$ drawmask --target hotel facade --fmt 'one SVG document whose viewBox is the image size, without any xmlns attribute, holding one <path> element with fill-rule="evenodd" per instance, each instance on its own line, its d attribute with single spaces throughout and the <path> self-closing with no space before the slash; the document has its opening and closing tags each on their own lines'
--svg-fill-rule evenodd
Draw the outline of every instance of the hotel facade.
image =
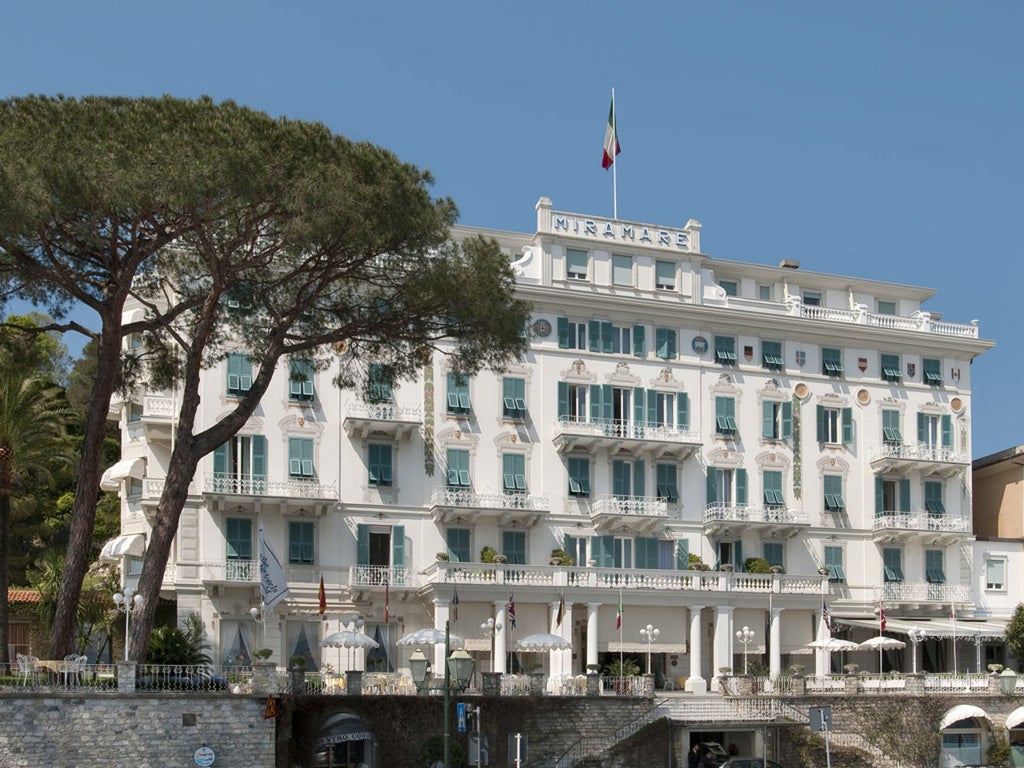
<svg viewBox="0 0 1024 768">
<path fill-rule="evenodd" d="M 462 377 L 438 353 L 413 381 L 393 381 L 386 369 L 367 360 L 365 385 L 354 391 L 335 388 L 331 368 L 317 370 L 303 359 L 286 361 L 256 413 L 233 439 L 200 462 L 163 580 L 162 596 L 176 601 L 178 616 L 199 613 L 219 664 L 248 664 L 253 648 L 270 647 L 278 663 L 303 655 L 315 667 L 400 671 L 414 650 L 396 641 L 416 629 L 450 627 L 484 671 L 510 671 L 540 663 L 552 676 L 579 675 L 627 654 L 651 665 L 658 684 L 698 692 L 718 689 L 722 675 L 761 658 L 774 678 L 796 663 L 821 675 L 840 660 L 807 646 L 829 632 L 821 614 L 827 605 L 833 633 L 860 640 L 879 632 L 877 609 L 884 609 L 890 632 L 923 625 L 933 630 L 921 645 L 921 662 L 932 672 L 949 666 L 957 638 L 977 638 L 971 650 L 961 649 L 961 669 L 1000 659 L 1001 626 L 985 602 L 971 523 L 971 361 L 990 347 L 974 322 L 959 324 L 924 308 L 930 289 L 807 271 L 794 262 L 773 266 L 717 260 L 702 253 L 699 221 L 672 228 L 557 212 L 541 197 L 533 235 L 456 226 L 452 237 L 493 237 L 510 258 L 520 297 L 532 302 L 527 354 L 505 371 Z M 122 535 L 106 546 L 104 557 L 121 561 L 128 586 L 138 574 L 171 451 L 176 394 L 143 388 L 111 408 L 122 429 L 123 459 L 104 475 L 104 487 L 122 495 Z M 205 373 L 197 430 L 221 417 L 251 382 L 252 365 L 241 348 Z M 284 569 L 290 595 L 270 612 L 261 609 L 257 533 L 261 524 Z M 319 647 L 323 637 L 345 628 L 369 634 L 380 647 L 371 651 Z M 911 670 L 910 651 L 857 656 L 861 668 Z M 539 633 L 557 634 L 571 647 L 539 653 L 519 651 L 518 641 Z M 318 593 L 322 578 L 328 606 L 321 616 Z"/>
</svg>

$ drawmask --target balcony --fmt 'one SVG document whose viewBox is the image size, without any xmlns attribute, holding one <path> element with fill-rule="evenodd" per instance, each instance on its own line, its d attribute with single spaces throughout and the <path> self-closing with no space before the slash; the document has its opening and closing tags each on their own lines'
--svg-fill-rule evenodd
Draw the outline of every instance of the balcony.
<svg viewBox="0 0 1024 768">
<path fill-rule="evenodd" d="M 597 532 L 630 532 L 640 534 L 650 533 L 661 529 L 668 516 L 667 501 L 653 497 L 600 495 L 594 497 L 590 505 L 590 513 Z"/>
<path fill-rule="evenodd" d="M 348 436 L 364 439 L 372 435 L 389 438 L 398 441 L 407 439 L 413 434 L 418 432 L 422 424 L 422 406 L 410 406 L 389 401 L 381 402 L 368 402 L 360 400 L 346 402 L 343 426 Z"/>
<path fill-rule="evenodd" d="M 257 497 L 261 499 L 285 501 L 293 498 L 311 502 L 336 502 L 338 498 L 337 483 L 305 478 L 232 475 L 221 474 L 205 477 L 203 488 L 204 494 L 216 499 L 238 501 L 240 497 Z"/>
<path fill-rule="evenodd" d="M 701 447 L 701 437 L 699 432 L 678 429 L 674 427 L 645 422 L 634 422 L 609 419 L 578 419 L 571 417 L 561 417 L 555 423 L 553 429 L 553 439 L 557 451 L 567 452 L 579 447 L 591 451 L 602 447 L 614 453 L 624 452 L 636 457 L 677 460 L 685 459 Z"/>
<path fill-rule="evenodd" d="M 886 582 L 874 589 L 874 602 L 883 601 L 887 604 L 900 604 L 903 608 L 931 604 L 948 606 L 952 604 L 971 604 L 971 591 L 969 585 L 931 583 L 925 582 L 904 582 Z"/>
<path fill-rule="evenodd" d="M 434 488 L 431 498 L 429 510 L 436 523 L 468 523 L 484 517 L 496 518 L 500 526 L 514 525 L 532 528 L 550 509 L 548 497 L 543 494 L 492 492 L 477 492 L 467 488 L 445 487 Z"/>
<path fill-rule="evenodd" d="M 227 586 L 258 585 L 260 579 L 258 559 L 225 559 L 225 560 L 195 564 L 191 563 L 177 563 L 174 571 L 176 584 L 197 578 L 205 584 Z M 284 563 L 283 568 L 288 585 L 311 594 L 317 589 L 320 577 L 324 577 L 326 587 L 332 588 L 345 582 L 351 575 L 349 568 L 325 568 L 318 565 Z"/>
<path fill-rule="evenodd" d="M 948 478 L 967 469 L 970 463 L 970 454 L 926 443 L 904 444 L 887 443 L 872 450 L 870 459 L 872 470 L 876 473 L 905 473 L 911 471 L 919 472 L 926 477 Z"/>
<path fill-rule="evenodd" d="M 915 539 L 921 539 L 925 544 L 948 545 L 970 537 L 972 529 L 972 519 L 966 516 L 936 515 L 925 512 L 908 513 L 886 512 L 875 517 L 873 528 L 873 540 L 877 543 L 902 543 Z"/>
<path fill-rule="evenodd" d="M 809 527 L 810 523 L 808 513 L 783 507 L 775 508 L 744 506 L 733 506 L 720 503 L 714 503 L 707 506 L 704 514 L 703 531 L 705 535 L 717 537 L 739 535 L 745 532 L 755 532 L 762 537 L 777 538 L 791 538 Z"/>
</svg>

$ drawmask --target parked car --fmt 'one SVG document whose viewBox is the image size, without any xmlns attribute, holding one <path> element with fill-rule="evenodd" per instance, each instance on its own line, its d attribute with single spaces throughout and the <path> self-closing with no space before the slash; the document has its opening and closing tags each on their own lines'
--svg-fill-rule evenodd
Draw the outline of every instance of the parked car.
<svg viewBox="0 0 1024 768">
<path fill-rule="evenodd" d="M 774 761 L 770 760 L 765 760 L 761 757 L 730 757 L 722 763 L 721 768 L 782 768 L 782 766 Z"/>
<path fill-rule="evenodd" d="M 721 766 L 728 758 L 728 753 L 720 743 L 714 742 L 702 742 L 702 753 L 706 751 L 711 753 L 712 759 L 716 766 Z"/>
</svg>

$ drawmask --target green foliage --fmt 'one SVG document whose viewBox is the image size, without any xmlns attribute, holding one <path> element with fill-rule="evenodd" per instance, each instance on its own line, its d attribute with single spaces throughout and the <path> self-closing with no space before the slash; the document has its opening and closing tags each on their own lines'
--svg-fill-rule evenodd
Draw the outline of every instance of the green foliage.
<svg viewBox="0 0 1024 768">
<path fill-rule="evenodd" d="M 941 748 L 941 735 L 938 727 L 944 713 L 950 706 L 949 701 L 942 697 L 892 698 L 883 697 L 861 710 L 864 726 L 860 731 L 864 737 L 882 751 L 893 761 L 909 768 L 932 768 L 939 763 Z"/>
<path fill-rule="evenodd" d="M 576 564 L 575 558 L 568 554 L 562 549 L 553 549 L 551 555 L 551 561 L 557 561 L 558 565 L 572 566 Z"/>
<path fill-rule="evenodd" d="M 745 569 L 748 573 L 767 574 L 771 572 L 770 565 L 766 559 L 759 557 L 752 557 L 746 559 L 744 563 Z"/>
<path fill-rule="evenodd" d="M 1010 620 L 1007 625 L 1005 633 L 1005 639 L 1007 647 L 1013 656 L 1017 659 L 1019 664 L 1024 660 L 1024 603 L 1017 606 Z"/>
<path fill-rule="evenodd" d="M 185 617 L 181 626 L 159 626 L 152 632 L 146 657 L 147 663 L 169 665 L 210 665 L 210 658 L 204 651 L 208 650 L 201 621 L 197 613 L 192 613 Z"/>
<path fill-rule="evenodd" d="M 700 571 L 705 571 L 709 570 L 709 566 L 705 564 L 700 556 L 694 553 L 689 553 L 688 566 L 689 570 Z"/>
<path fill-rule="evenodd" d="M 481 563 L 496 563 L 497 552 L 495 548 L 485 544 L 480 553 Z"/>
<path fill-rule="evenodd" d="M 611 676 L 616 677 L 635 676 L 640 674 L 641 668 L 639 661 L 629 656 L 624 656 L 621 660 L 617 658 L 610 662 L 607 667 L 607 673 Z"/>
<path fill-rule="evenodd" d="M 444 762 L 444 735 L 434 735 L 424 741 L 416 764 L 422 768 L 431 768 L 435 763 Z M 466 756 L 460 742 L 454 737 L 449 740 L 450 759 L 449 763 L 452 768 L 466 768 L 467 764 Z"/>
</svg>

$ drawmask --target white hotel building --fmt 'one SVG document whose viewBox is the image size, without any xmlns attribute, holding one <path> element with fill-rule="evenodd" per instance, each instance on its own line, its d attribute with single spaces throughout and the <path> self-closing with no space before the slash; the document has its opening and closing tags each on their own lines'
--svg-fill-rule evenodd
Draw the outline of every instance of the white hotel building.
<svg viewBox="0 0 1024 768">
<path fill-rule="evenodd" d="M 978 585 L 972 576 L 971 361 L 991 346 L 974 323 L 949 322 L 921 307 L 933 290 L 807 271 L 785 262 L 778 267 L 717 260 L 702 253 L 698 221 L 674 229 L 560 213 L 540 199 L 535 235 L 456 227 L 455 238 L 478 234 L 495 238 L 513 263 L 520 296 L 533 303 L 528 353 L 507 371 L 460 379 L 438 355 L 414 382 L 392 382 L 374 365 L 361 392 L 335 389 L 330 369 L 306 378 L 302 360 L 283 367 L 256 414 L 231 442 L 203 460 L 194 479 L 164 580 L 164 597 L 176 599 L 178 616 L 199 612 L 220 663 L 246 663 L 253 647 L 271 647 L 279 664 L 298 654 L 338 669 L 405 669 L 412 648 L 395 645 L 400 635 L 450 622 L 485 671 L 541 661 L 551 674 L 580 674 L 625 652 L 652 656 L 658 683 L 679 681 L 690 691 L 716 690 L 722 668 L 743 669 L 737 629 L 752 628 L 751 658 L 763 653 L 773 676 L 795 663 L 824 674 L 828 659 L 805 648 L 819 634 L 823 602 L 841 630 L 858 640 L 878 631 L 873 610 L 883 603 L 891 630 L 926 621 L 934 631 L 921 650 L 929 670 L 949 662 L 941 630 L 955 605 L 962 633 L 974 615 Z M 143 391 L 114 407 L 123 431 L 123 459 L 106 476 L 107 487 L 122 490 L 123 536 L 107 548 L 123 557 L 128 581 L 138 570 L 171 448 L 173 392 Z M 252 374 L 242 351 L 206 373 L 197 429 L 227 411 Z M 249 612 L 260 604 L 256 550 L 260 520 L 287 573 L 291 596 L 259 622 Z M 369 653 L 320 648 L 317 642 L 357 614 L 382 648 Z M 570 640 L 572 649 L 524 656 L 514 652 L 517 639 L 545 631 Z M 910 669 L 909 651 L 886 656 L 885 668 Z M 773 573 L 747 573 L 748 558 L 764 558 Z M 318 585 L 324 577 L 328 613 L 318 614 Z M 661 631 L 649 647 L 639 631 L 649 623 Z M 861 669 L 877 669 L 878 654 L 860 653 Z M 992 622 L 976 622 L 978 637 L 995 637 Z M 491 639 L 480 628 L 489 617 L 501 627 Z M 494 548 L 499 562 L 481 562 L 484 547 Z M 516 627 L 510 627 L 509 600 L 514 597 Z"/>
</svg>

